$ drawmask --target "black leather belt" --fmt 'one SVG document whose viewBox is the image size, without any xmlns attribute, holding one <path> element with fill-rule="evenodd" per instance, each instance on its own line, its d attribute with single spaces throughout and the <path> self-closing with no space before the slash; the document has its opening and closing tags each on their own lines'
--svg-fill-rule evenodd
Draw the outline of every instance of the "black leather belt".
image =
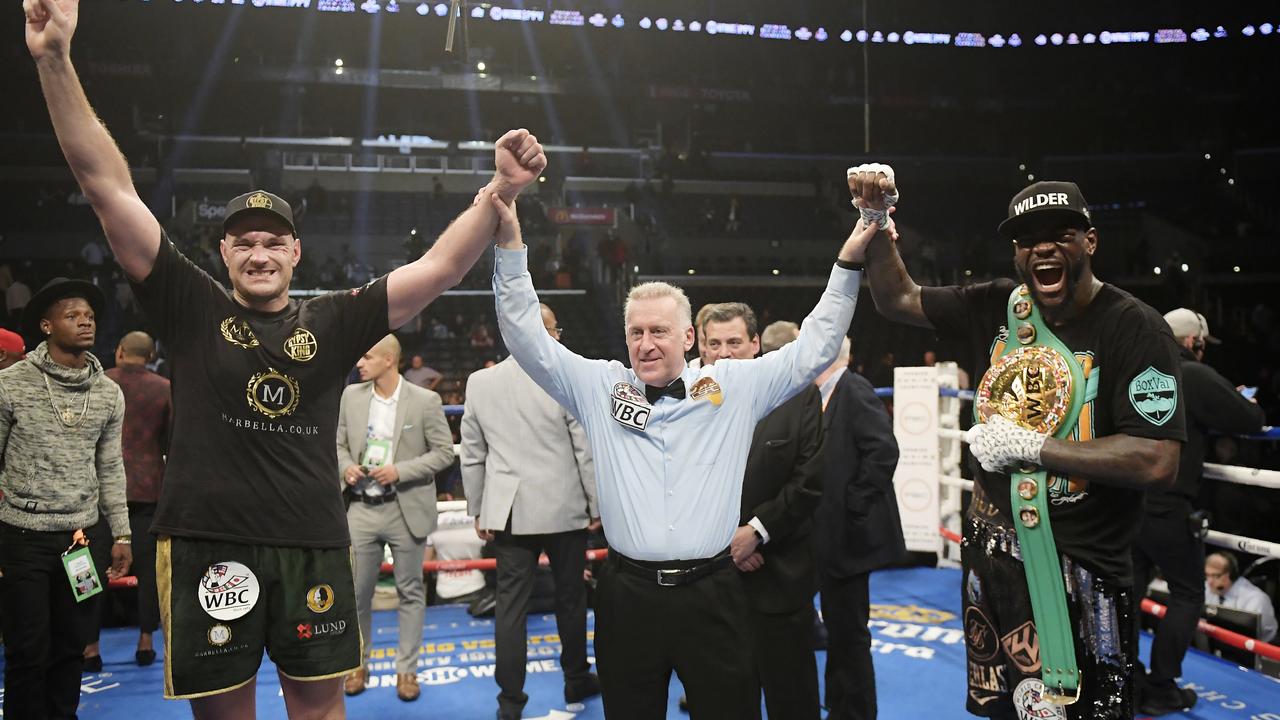
<svg viewBox="0 0 1280 720">
<path fill-rule="evenodd" d="M 692 583 L 732 564 L 732 558 L 728 549 L 714 557 L 707 559 L 661 561 L 648 561 L 631 559 L 612 550 L 610 558 L 616 558 L 618 567 L 631 574 L 655 581 L 658 586 L 673 587 Z"/>
<path fill-rule="evenodd" d="M 362 503 L 370 505 L 382 505 L 387 503 L 394 502 L 397 498 L 397 493 L 390 493 L 377 496 L 371 496 L 364 494 L 359 494 L 355 497 Z"/>
</svg>

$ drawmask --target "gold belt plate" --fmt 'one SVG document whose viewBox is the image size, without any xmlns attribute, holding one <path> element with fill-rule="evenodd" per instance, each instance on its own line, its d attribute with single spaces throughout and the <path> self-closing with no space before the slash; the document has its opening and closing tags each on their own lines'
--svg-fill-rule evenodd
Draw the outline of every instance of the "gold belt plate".
<svg viewBox="0 0 1280 720">
<path fill-rule="evenodd" d="M 1072 377 L 1067 360 L 1057 351 L 1045 346 L 1021 347 L 998 359 L 985 373 L 975 394 L 979 416 L 984 422 L 996 413 L 1023 427 L 1044 434 L 1055 434 L 1071 407 Z"/>
</svg>

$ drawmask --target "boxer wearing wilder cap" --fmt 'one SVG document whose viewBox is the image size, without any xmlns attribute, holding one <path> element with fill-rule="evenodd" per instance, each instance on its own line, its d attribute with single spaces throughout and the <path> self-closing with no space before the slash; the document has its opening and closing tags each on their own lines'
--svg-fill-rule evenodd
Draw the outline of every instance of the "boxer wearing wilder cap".
<svg viewBox="0 0 1280 720">
<path fill-rule="evenodd" d="M 1132 662 L 1137 658 L 1130 602 L 1132 571 L 1129 550 L 1141 519 L 1143 490 L 1173 482 L 1180 444 L 1186 437 L 1177 349 L 1164 321 L 1148 305 L 1093 276 L 1090 261 L 1099 241 L 1080 190 L 1073 183 L 1043 182 L 1027 187 L 1014 197 L 998 234 L 1012 245 L 1015 270 L 1029 294 L 1008 278 L 961 287 L 921 288 L 910 278 L 893 243 L 877 237 L 867 249 L 867 270 L 876 307 L 890 319 L 933 329 L 969 353 L 969 366 L 980 374 L 1003 355 L 1008 343 L 1033 344 L 1025 319 L 1010 327 L 1009 315 L 1028 319 L 1037 308 L 1044 321 L 1038 334 L 1054 335 L 1082 368 L 1084 403 L 1070 438 L 1060 439 L 1035 432 L 997 415 L 977 426 L 970 443 L 978 467 L 962 545 L 969 713 L 991 717 L 1098 718 L 1127 720 L 1133 716 Z M 1015 527 L 1029 512 L 1012 509 L 1009 472 L 1029 463 L 1044 468 L 1049 475 L 1032 496 L 1048 500 L 1048 516 L 1063 573 L 1076 661 L 1083 676 L 1079 702 L 1064 707 L 1046 702 L 1042 680 L 1044 650 L 1033 616 L 1021 545 Z M 860 170 L 849 175 L 850 191 L 866 205 L 883 207 L 883 196 L 897 191 L 892 175 Z M 1026 395 L 1035 391 L 1025 383 L 1018 385 Z M 1062 628 L 1043 628 L 1046 635 Z"/>
<path fill-rule="evenodd" d="M 356 669 L 361 661 L 344 505 L 330 482 L 338 474 L 335 439 L 340 394 L 349 368 L 375 342 L 416 315 L 440 293 L 459 282 L 490 241 L 497 226 L 496 209 L 485 201 L 463 212 L 424 256 L 361 288 L 295 302 L 287 293 L 301 250 L 287 202 L 260 190 L 232 201 L 220 249 L 230 277 L 230 291 L 194 266 L 169 242 L 133 186 L 126 161 L 88 103 L 70 59 L 70 44 L 79 14 L 77 0 L 24 0 L 27 39 L 58 140 L 78 183 L 100 219 L 109 242 L 174 363 L 174 432 L 156 517 L 158 581 L 165 641 L 166 696 L 190 698 L 196 717 L 251 718 L 255 713 L 255 676 L 265 647 L 276 662 L 289 715 L 333 719 L 344 715 L 341 676 Z M 495 145 L 495 176 L 482 192 L 510 203 L 545 167 L 546 159 L 536 138 L 523 129 L 506 133 Z"/>
</svg>

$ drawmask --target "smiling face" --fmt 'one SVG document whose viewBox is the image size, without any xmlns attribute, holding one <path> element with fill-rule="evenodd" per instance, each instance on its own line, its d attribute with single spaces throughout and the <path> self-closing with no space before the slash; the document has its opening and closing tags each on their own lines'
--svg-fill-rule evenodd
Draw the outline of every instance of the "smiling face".
<svg viewBox="0 0 1280 720">
<path fill-rule="evenodd" d="M 40 322 L 40 330 L 48 336 L 49 344 L 69 353 L 80 353 L 90 350 L 94 344 L 96 329 L 95 313 L 87 300 L 79 297 L 71 297 L 61 299 L 51 304 Z"/>
<path fill-rule="evenodd" d="M 268 216 L 249 216 L 238 220 L 229 227 L 220 247 L 222 257 L 227 267 L 231 284 L 238 300 L 252 309 L 271 311 L 282 309 L 288 302 L 288 290 L 294 268 L 300 260 L 301 244 L 282 221 Z"/>
<path fill-rule="evenodd" d="M 1050 317 L 1061 313 L 1071 304 L 1087 299 L 1088 284 L 1081 281 L 1091 275 L 1090 263 L 1097 246 L 1096 231 L 1063 226 L 1030 230 L 1019 235 L 1014 241 L 1014 264 L 1020 279 L 1031 289 L 1033 296 L 1043 312 Z"/>
<path fill-rule="evenodd" d="M 632 368 L 640 380 L 649 385 L 665 386 L 679 376 L 685 366 L 684 355 L 694 344 L 694 332 L 691 323 L 681 317 L 676 300 L 670 296 L 630 300 L 625 322 L 627 346 Z"/>
</svg>

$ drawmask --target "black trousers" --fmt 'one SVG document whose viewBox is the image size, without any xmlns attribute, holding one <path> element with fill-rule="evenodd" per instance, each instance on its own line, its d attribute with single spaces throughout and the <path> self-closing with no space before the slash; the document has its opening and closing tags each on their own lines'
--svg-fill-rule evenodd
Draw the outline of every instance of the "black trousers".
<svg viewBox="0 0 1280 720">
<path fill-rule="evenodd" d="M 159 629 L 160 618 L 156 579 L 156 537 L 150 532 L 156 509 L 156 503 L 128 502 L 131 533 L 132 566 L 130 571 L 137 579 L 138 626 L 141 632 L 154 633 Z"/>
<path fill-rule="evenodd" d="M 793 720 L 819 720 L 820 716 L 819 692 L 813 633 L 816 613 L 813 604 L 809 603 L 792 612 L 776 614 L 759 612 L 753 608 L 749 609 L 754 638 L 754 656 L 758 681 L 764 695 L 768 717 Z"/>
<path fill-rule="evenodd" d="M 1203 541 L 1190 534 L 1187 517 L 1192 507 L 1188 504 L 1165 515 L 1147 515 L 1135 540 L 1132 552 L 1134 568 L 1133 617 L 1141 617 L 1139 603 L 1146 593 L 1146 587 L 1158 567 L 1168 583 L 1170 596 L 1166 616 L 1159 621 L 1152 646 L 1148 682 L 1153 685 L 1170 686 L 1182 673 L 1182 661 L 1193 638 L 1203 609 L 1205 551 Z M 1139 623 L 1134 622 L 1134 648 L 1138 647 L 1136 637 Z"/>
<path fill-rule="evenodd" d="M 760 717 L 760 703 L 752 656 L 752 634 L 743 587 L 737 570 L 730 565 L 692 583 L 675 587 L 657 586 L 656 578 L 640 576 L 621 569 L 613 553 L 601 571 L 595 598 L 596 625 L 595 648 L 605 713 L 609 720 L 666 720 L 670 674 L 674 670 L 683 682 L 692 720 L 749 720 Z"/>
<path fill-rule="evenodd" d="M 527 615 L 539 554 L 546 551 L 555 584 L 555 615 L 562 648 L 561 661 L 567 691 L 585 682 L 590 670 L 586 649 L 586 620 L 587 600 L 584 576 L 587 532 L 579 531 L 537 535 L 516 535 L 505 531 L 496 533 L 493 547 L 497 562 L 496 579 L 495 641 L 496 661 L 495 677 L 500 689 L 498 697 L 500 714 L 517 718 L 529 698 L 523 691 L 526 674 L 527 652 Z"/>
<path fill-rule="evenodd" d="M 60 557 L 72 542 L 72 532 L 45 532 L 31 531 L 0 523 L 0 565 L 5 577 L 2 604 L 5 664 L 4 675 L 4 717 L 31 720 L 75 718 L 80 698 L 80 682 L 88 627 L 91 617 L 97 615 L 101 594 L 80 603 L 76 602 Z M 106 582 L 105 567 L 97 567 L 100 580 Z"/>
<path fill-rule="evenodd" d="M 872 720 L 878 716 L 874 670 L 871 653 L 871 635 L 868 627 L 869 615 L 869 575 L 865 573 L 844 578 L 820 577 L 820 595 L 823 618 L 828 634 L 827 662 L 825 672 L 825 705 L 829 709 L 828 720 Z"/>
</svg>

